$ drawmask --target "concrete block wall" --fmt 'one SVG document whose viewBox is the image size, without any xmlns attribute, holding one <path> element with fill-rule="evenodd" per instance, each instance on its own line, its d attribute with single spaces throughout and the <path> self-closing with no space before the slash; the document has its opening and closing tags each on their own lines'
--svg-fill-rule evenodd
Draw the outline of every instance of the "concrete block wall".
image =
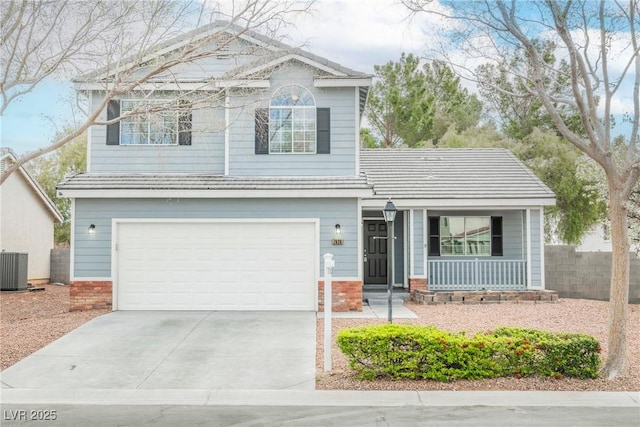
<svg viewBox="0 0 640 427">
<path fill-rule="evenodd" d="M 63 283 L 69 286 L 70 282 L 70 249 L 51 249 L 50 266 L 50 283 Z"/>
<path fill-rule="evenodd" d="M 545 271 L 546 289 L 557 291 L 561 298 L 579 298 L 609 301 L 611 262 L 611 252 L 576 252 L 575 246 L 549 245 L 545 247 Z M 631 253 L 629 303 L 640 304 L 640 260 Z"/>
</svg>

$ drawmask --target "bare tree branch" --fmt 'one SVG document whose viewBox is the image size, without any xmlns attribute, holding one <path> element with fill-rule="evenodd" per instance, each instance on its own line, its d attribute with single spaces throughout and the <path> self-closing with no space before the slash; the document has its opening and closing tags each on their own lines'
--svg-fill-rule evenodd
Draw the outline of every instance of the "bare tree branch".
<svg viewBox="0 0 640 427">
<path fill-rule="evenodd" d="M 100 118 L 110 100 L 129 94 L 151 98 L 170 87 L 175 99 L 197 99 L 207 96 L 210 103 L 220 102 L 234 84 L 241 91 L 245 80 L 258 77 L 243 76 L 236 81 L 232 75 L 213 75 L 186 85 L 172 71 L 182 64 L 195 64 L 203 59 L 223 54 L 229 44 L 248 34 L 252 37 L 259 34 L 275 39 L 295 14 L 308 12 L 314 0 L 241 0 L 225 3 L 226 9 L 210 8 L 208 4 L 194 0 L 177 2 L 173 0 L 126 0 L 118 1 L 98 0 L 90 2 L 78 0 L 28 1 L 10 1 L 2 15 L 2 62 L 0 69 L 1 114 L 15 101 L 36 88 L 46 79 L 54 77 L 69 80 L 80 77 L 77 83 L 94 85 L 93 90 L 102 89 L 104 94 L 99 103 L 84 109 L 87 115 L 71 132 L 48 146 L 23 155 L 0 176 L 0 184 L 13 172 L 29 161 L 59 148 L 95 124 L 109 124 L 135 115 L 159 112 L 158 104 L 144 111 L 137 109 L 110 121 Z M 265 57 L 275 54 L 267 48 L 260 51 L 241 52 Z M 177 44 L 180 48 L 168 51 Z M 206 28 L 196 30 L 199 25 Z"/>
<path fill-rule="evenodd" d="M 453 48 L 461 49 L 469 57 L 477 57 L 481 51 L 489 63 L 505 64 L 505 76 L 524 83 L 528 88 L 515 93 L 532 93 L 544 107 L 558 132 L 602 167 L 607 179 L 608 207 L 612 233 L 613 255 L 610 301 L 609 334 L 609 356 L 602 373 L 607 377 L 614 378 L 626 370 L 626 318 L 629 289 L 629 250 L 627 209 L 632 194 L 635 200 L 640 170 L 640 154 L 638 136 L 640 121 L 640 66 L 638 0 L 599 1 L 577 0 L 553 0 L 461 2 L 447 2 L 448 10 L 436 9 L 427 0 L 402 0 L 415 13 L 424 11 L 460 23 L 450 33 L 438 35 L 445 39 L 448 52 L 441 53 L 444 59 Z M 612 118 L 614 105 L 626 91 L 633 91 L 632 111 L 624 117 L 631 130 L 623 139 L 625 158 L 614 154 L 612 132 L 614 125 Z M 571 78 L 565 78 L 563 69 L 545 61 L 540 40 L 558 43 L 559 52 L 565 55 Z M 566 105 L 574 107 L 580 119 L 581 129 L 564 119 L 561 108 Z M 555 80 L 566 83 L 571 91 L 559 92 L 553 85 Z M 504 58 L 516 58 L 520 50 L 527 52 L 522 61 L 505 61 Z M 465 69 L 458 59 L 451 65 L 458 70 Z"/>
</svg>

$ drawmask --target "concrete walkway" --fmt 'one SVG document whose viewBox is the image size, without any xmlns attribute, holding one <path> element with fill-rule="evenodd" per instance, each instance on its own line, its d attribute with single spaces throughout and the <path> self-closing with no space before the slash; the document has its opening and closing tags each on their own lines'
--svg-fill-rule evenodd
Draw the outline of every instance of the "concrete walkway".
<svg viewBox="0 0 640 427">
<path fill-rule="evenodd" d="M 372 292 L 363 292 L 363 307 L 361 312 L 340 312 L 332 313 L 333 318 L 354 318 L 369 319 L 373 318 L 384 319 L 388 319 L 388 297 L 386 292 L 382 291 L 376 291 Z M 392 299 L 392 319 L 408 319 L 417 318 L 419 317 L 404 305 L 404 301 L 409 298 L 409 294 L 403 290 L 398 290 L 393 292 Z M 323 318 L 325 313 L 319 312 L 317 317 Z"/>
</svg>

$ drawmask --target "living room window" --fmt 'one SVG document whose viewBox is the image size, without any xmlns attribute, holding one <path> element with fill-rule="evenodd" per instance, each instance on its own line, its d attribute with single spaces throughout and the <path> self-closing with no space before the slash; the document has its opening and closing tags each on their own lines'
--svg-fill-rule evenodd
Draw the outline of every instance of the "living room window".
<svg viewBox="0 0 640 427">
<path fill-rule="evenodd" d="M 440 255 L 445 256 L 449 255 L 456 256 L 488 256 L 492 254 L 491 249 L 491 217 L 472 217 L 451 216 L 440 218 Z"/>
<path fill-rule="evenodd" d="M 298 85 L 290 85 L 280 88 L 271 99 L 269 111 L 269 154 L 297 153 L 316 153 L 316 107 L 314 98 L 308 90 Z"/>
<path fill-rule="evenodd" d="M 179 115 L 177 109 L 167 109 L 163 107 L 164 101 L 158 101 L 122 100 L 120 106 L 122 115 L 138 110 L 144 112 L 125 117 L 121 120 L 120 131 L 120 145 L 178 145 L 178 137 Z"/>
</svg>

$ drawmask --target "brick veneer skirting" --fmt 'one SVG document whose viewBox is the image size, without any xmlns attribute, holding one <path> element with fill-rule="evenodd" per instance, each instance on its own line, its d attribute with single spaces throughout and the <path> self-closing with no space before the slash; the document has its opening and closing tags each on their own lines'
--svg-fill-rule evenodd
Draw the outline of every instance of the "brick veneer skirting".
<svg viewBox="0 0 640 427">
<path fill-rule="evenodd" d="M 362 311 L 362 281 L 332 281 L 332 300 L 333 312 Z M 324 311 L 324 281 L 321 279 L 318 283 L 318 311 Z"/>
<path fill-rule="evenodd" d="M 409 290 L 409 294 L 412 295 L 416 290 L 427 291 L 428 289 L 427 279 L 425 278 L 409 278 L 408 281 Z"/>
<path fill-rule="evenodd" d="M 94 309 L 112 308 L 112 281 L 72 281 L 70 284 L 70 311 L 74 311 Z"/>
<path fill-rule="evenodd" d="M 112 281 L 72 281 L 70 285 L 70 310 L 75 311 L 102 308 L 108 308 L 112 307 Z M 356 311 L 362 311 L 362 281 L 332 281 L 333 311 L 337 312 Z M 319 299 L 319 311 L 324 311 L 324 281 L 318 281 Z"/>
</svg>

